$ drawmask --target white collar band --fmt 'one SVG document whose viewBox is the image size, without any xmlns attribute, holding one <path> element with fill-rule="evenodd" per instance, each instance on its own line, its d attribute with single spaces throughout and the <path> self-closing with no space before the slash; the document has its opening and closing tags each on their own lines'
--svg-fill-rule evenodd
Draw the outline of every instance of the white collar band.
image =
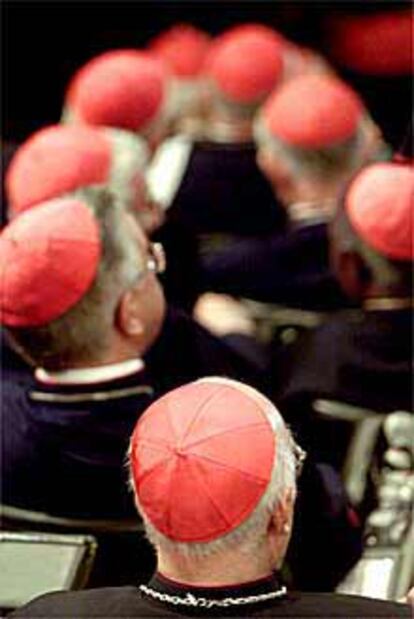
<svg viewBox="0 0 414 619">
<path fill-rule="evenodd" d="M 143 360 L 139 359 L 132 359 L 118 363 L 93 367 L 69 369 L 54 372 L 50 372 L 42 368 L 36 368 L 35 373 L 36 379 L 44 383 L 51 384 L 74 385 L 91 384 L 103 382 L 120 378 L 142 371 L 144 368 Z"/>
</svg>

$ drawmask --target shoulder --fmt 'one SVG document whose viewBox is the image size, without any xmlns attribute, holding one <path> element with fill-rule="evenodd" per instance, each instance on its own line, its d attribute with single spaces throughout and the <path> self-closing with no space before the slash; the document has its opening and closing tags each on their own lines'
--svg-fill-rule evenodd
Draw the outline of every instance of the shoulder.
<svg viewBox="0 0 414 619">
<path fill-rule="evenodd" d="M 283 401 L 298 397 L 307 394 L 323 394 L 327 396 L 336 391 L 338 386 L 338 375 L 344 363 L 353 359 L 355 335 L 358 330 L 359 311 L 354 316 L 349 312 L 339 312 L 318 326 L 305 331 L 298 340 L 286 349 L 283 360 L 285 368 L 279 396 Z M 323 373 L 319 372 L 321 367 L 325 368 Z"/>
<path fill-rule="evenodd" d="M 36 599 L 10 615 L 12 617 L 36 617 L 40 618 L 69 617 L 75 617 L 79 619 L 89 617 L 105 617 L 109 618 L 135 616 L 133 617 L 145 616 L 144 612 L 140 612 L 143 602 L 137 589 L 130 586 L 122 587 L 106 588 L 77 591 L 48 593 Z"/>
<path fill-rule="evenodd" d="M 358 619 L 387 617 L 389 619 L 400 617 L 410 617 L 410 609 L 408 605 L 399 603 L 373 599 L 355 595 L 345 595 L 329 593 L 309 593 L 301 595 L 302 603 L 319 608 L 321 617 L 358 617 Z"/>
</svg>

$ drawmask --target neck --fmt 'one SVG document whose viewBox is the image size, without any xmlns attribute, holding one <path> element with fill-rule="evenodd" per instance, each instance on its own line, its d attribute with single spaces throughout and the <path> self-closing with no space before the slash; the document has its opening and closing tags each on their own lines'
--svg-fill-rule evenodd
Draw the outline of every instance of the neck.
<svg viewBox="0 0 414 619">
<path fill-rule="evenodd" d="M 314 204 L 333 203 L 337 200 L 343 185 L 336 181 L 333 183 L 325 183 L 309 182 L 299 179 L 299 181 L 292 190 L 290 203 L 310 203 Z"/>
<path fill-rule="evenodd" d="M 229 115 L 223 114 L 218 114 L 211 117 L 205 125 L 205 137 L 214 142 L 235 143 L 252 141 L 252 120 L 249 118 L 244 119 L 234 118 Z"/>
<path fill-rule="evenodd" d="M 141 371 L 145 368 L 142 359 L 136 358 L 117 363 L 94 366 L 71 368 L 55 371 L 48 371 L 42 368 L 36 368 L 35 375 L 40 382 L 52 384 L 93 384 L 126 377 Z"/>
<path fill-rule="evenodd" d="M 224 561 L 222 553 L 214 553 L 210 556 L 200 558 L 186 557 L 161 551 L 158 555 L 158 571 L 165 576 L 173 581 L 194 586 L 214 587 L 223 586 L 230 586 L 255 581 L 269 576 L 274 572 L 275 564 L 264 552 L 246 554 L 237 550 L 227 554 Z"/>
</svg>

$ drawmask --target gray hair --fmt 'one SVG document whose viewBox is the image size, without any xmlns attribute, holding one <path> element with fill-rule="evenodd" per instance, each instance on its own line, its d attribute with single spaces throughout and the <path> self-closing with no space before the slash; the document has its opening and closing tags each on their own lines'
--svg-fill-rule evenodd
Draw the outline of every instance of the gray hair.
<svg viewBox="0 0 414 619">
<path fill-rule="evenodd" d="M 158 531 L 154 527 L 145 515 L 136 492 L 135 500 L 144 522 L 146 533 L 149 540 L 156 548 L 161 548 L 173 553 L 192 558 L 202 558 L 214 553 L 219 553 L 237 547 L 239 551 L 249 554 L 264 540 L 269 521 L 281 499 L 290 491 L 296 496 L 296 456 L 297 450 L 304 454 L 296 444 L 289 430 L 280 414 L 272 403 L 260 393 L 248 385 L 243 385 L 233 380 L 220 377 L 210 377 L 201 379 L 197 382 L 211 382 L 232 385 L 242 389 L 254 399 L 259 399 L 265 403 L 264 412 L 277 439 L 277 446 L 274 459 L 271 479 L 265 492 L 254 510 L 242 524 L 222 537 L 206 543 L 198 542 L 193 543 L 173 541 Z M 134 492 L 134 485 L 130 478 L 130 485 Z"/>
<path fill-rule="evenodd" d="M 127 222 L 119 215 L 126 210 L 117 202 L 109 191 L 98 187 L 90 187 L 69 194 L 85 202 L 92 210 L 99 224 L 102 246 L 102 253 L 97 274 L 91 287 L 75 306 L 69 309 L 65 314 L 46 325 L 22 328 L 8 328 L 12 342 L 20 354 L 32 364 L 51 370 L 65 369 L 79 363 L 87 363 L 98 360 L 108 347 L 115 313 L 121 295 L 142 275 L 144 267 L 143 259 L 136 242 L 130 235 Z"/>
<path fill-rule="evenodd" d="M 378 141 L 373 152 L 367 152 L 367 136 L 372 136 L 377 130 L 371 118 L 366 114 L 361 119 L 354 134 L 345 141 L 318 149 L 303 148 L 290 145 L 271 134 L 263 119 L 259 114 L 254 123 L 254 137 L 258 147 L 267 150 L 277 159 L 283 160 L 289 167 L 293 175 L 299 177 L 305 175 L 315 177 L 319 179 L 340 177 L 344 175 L 350 176 L 368 160 L 374 160 L 389 159 L 390 151 L 386 144 L 380 139 Z"/>
<path fill-rule="evenodd" d="M 121 201 L 129 210 L 133 210 L 135 199 L 135 188 L 132 182 L 134 175 L 141 174 L 144 183 L 145 181 L 145 174 L 149 159 L 149 150 L 147 145 L 143 138 L 131 132 L 119 129 L 105 128 L 103 130 L 111 142 L 112 150 L 111 168 L 108 183 L 108 187 Z M 142 199 L 146 198 L 143 191 Z"/>
<path fill-rule="evenodd" d="M 353 252 L 360 256 L 365 266 L 370 273 L 371 280 L 379 286 L 389 290 L 402 287 L 410 294 L 412 281 L 412 262 L 408 260 L 406 261 L 393 260 L 381 254 L 365 242 L 357 233 L 354 229 L 345 210 L 345 197 L 343 197 L 340 203 L 335 216 L 331 224 L 331 234 L 339 251 L 346 252 L 344 251 Z"/>
<path fill-rule="evenodd" d="M 244 103 L 234 101 L 227 97 L 221 91 L 216 85 L 212 79 L 206 81 L 206 88 L 211 96 L 211 104 L 216 111 L 233 119 L 247 120 L 251 119 L 252 120 L 258 109 L 268 95 L 267 94 L 257 98 L 255 101 Z"/>
</svg>

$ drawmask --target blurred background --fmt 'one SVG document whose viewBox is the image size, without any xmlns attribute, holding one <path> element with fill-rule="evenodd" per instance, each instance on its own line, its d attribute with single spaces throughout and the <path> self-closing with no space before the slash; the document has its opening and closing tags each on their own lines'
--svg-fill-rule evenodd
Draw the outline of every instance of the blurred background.
<svg viewBox="0 0 414 619">
<path fill-rule="evenodd" d="M 250 2 L 230 1 L 191 1 L 183 2 L 150 0 L 135 2 L 92 1 L 48 2 L 10 0 L 2 2 L 3 54 L 3 109 L 2 136 L 4 140 L 18 142 L 45 124 L 57 121 L 60 115 L 64 88 L 73 72 L 91 57 L 110 48 L 143 46 L 154 35 L 178 21 L 190 22 L 215 35 L 233 24 L 249 21 L 263 22 L 278 29 L 293 40 L 311 47 L 325 54 L 334 66 L 362 95 L 389 142 L 398 149 L 406 136 L 412 107 L 412 79 L 410 75 L 371 77 L 349 70 L 335 58 L 332 52 L 331 27 L 332 21 L 350 15 L 381 13 L 403 9 L 410 10 L 411 2 L 390 0 L 372 1 L 281 1 L 271 0 Z"/>
</svg>

